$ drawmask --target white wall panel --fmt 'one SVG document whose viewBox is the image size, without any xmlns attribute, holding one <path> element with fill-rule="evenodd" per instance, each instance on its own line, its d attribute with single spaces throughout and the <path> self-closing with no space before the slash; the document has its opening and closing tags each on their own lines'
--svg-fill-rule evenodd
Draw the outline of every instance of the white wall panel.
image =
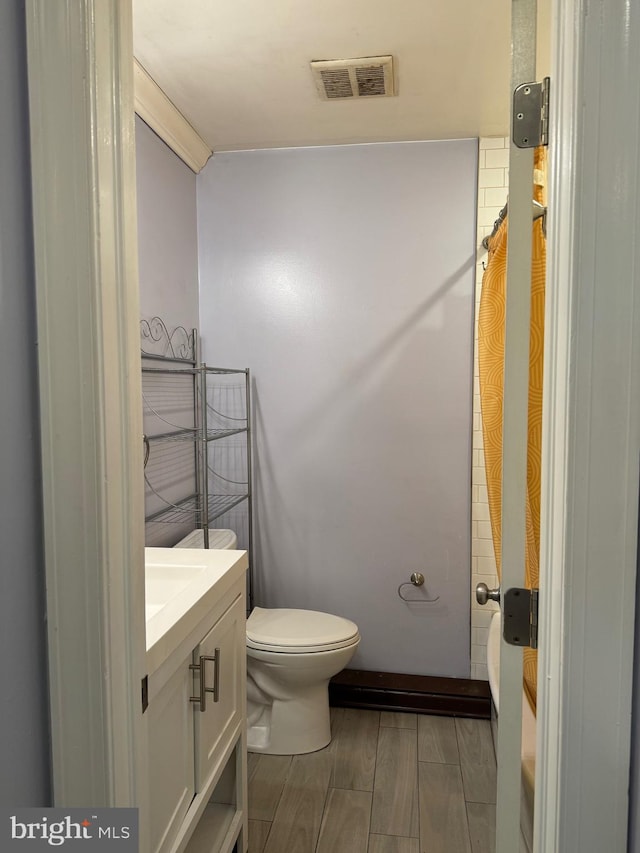
<svg viewBox="0 0 640 853">
<path fill-rule="evenodd" d="M 469 676 L 470 503 L 472 367 L 477 165 L 477 140 L 226 153 L 215 155 L 198 177 L 201 335 L 207 362 L 252 368 L 255 381 L 255 456 L 257 602 L 267 605 L 324 609 L 356 620 L 364 637 L 353 667 L 401 672 Z M 405 605 L 395 590 L 414 570 L 425 573 L 427 594 L 441 596 L 436 604 Z"/>
</svg>

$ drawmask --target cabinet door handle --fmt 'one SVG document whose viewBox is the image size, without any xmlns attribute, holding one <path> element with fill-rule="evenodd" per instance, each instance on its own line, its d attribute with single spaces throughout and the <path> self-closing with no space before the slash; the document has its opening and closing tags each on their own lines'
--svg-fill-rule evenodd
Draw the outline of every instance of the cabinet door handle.
<svg viewBox="0 0 640 853">
<path fill-rule="evenodd" d="M 214 680 L 213 689 L 210 691 L 213 695 L 214 703 L 218 703 L 219 699 L 220 672 L 221 662 L 221 653 L 220 648 L 216 648 L 215 651 L 213 660 L 215 665 L 214 672 Z"/>
<path fill-rule="evenodd" d="M 206 694 L 209 693 L 213 694 L 214 702 L 219 702 L 219 681 L 220 659 L 220 649 L 216 647 L 214 656 L 200 655 L 198 664 L 190 664 L 188 669 L 199 672 L 199 682 L 200 696 L 193 696 L 189 698 L 191 702 L 200 704 L 200 712 L 206 712 Z M 206 661 L 210 661 L 214 662 L 214 683 L 212 688 L 206 687 L 206 671 L 205 667 Z"/>
</svg>

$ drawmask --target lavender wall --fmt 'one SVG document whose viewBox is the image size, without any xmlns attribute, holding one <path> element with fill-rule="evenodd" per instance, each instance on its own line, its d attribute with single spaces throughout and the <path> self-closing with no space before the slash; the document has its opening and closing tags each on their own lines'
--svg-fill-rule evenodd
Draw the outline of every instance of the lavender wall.
<svg viewBox="0 0 640 853">
<path fill-rule="evenodd" d="M 455 676 L 469 676 L 470 483 L 473 295 L 477 166 L 477 140 L 218 153 L 198 177 L 198 210 L 201 331 L 206 359 L 227 366 L 250 366 L 255 380 L 256 539 L 257 601 L 265 605 L 313 608 L 348 616 L 358 623 L 363 637 L 354 668 Z M 426 574 L 428 594 L 441 596 L 437 604 L 404 604 L 395 591 L 416 570 Z"/>
<path fill-rule="evenodd" d="M 198 328 L 198 273 L 196 207 L 196 176 L 140 118 L 136 116 L 136 157 L 138 220 L 139 270 L 141 315 L 144 319 L 159 315 L 172 328 L 180 324 L 188 329 Z"/>
<path fill-rule="evenodd" d="M 138 245 L 141 318 L 162 317 L 170 333 L 179 325 L 189 330 L 199 327 L 196 180 L 196 174 L 136 115 L 136 173 L 138 216 Z M 155 443 L 146 471 L 145 506 L 147 515 L 166 507 L 166 501 L 173 501 L 194 492 L 193 447 Z M 190 377 L 171 378 L 143 376 L 143 423 L 145 432 L 152 434 L 160 431 L 152 410 L 157 407 L 171 424 L 185 426 L 193 423 L 192 383 Z M 192 529 L 192 520 L 180 525 L 162 523 L 146 525 L 146 544 L 150 546 L 170 547 Z M 153 494 L 152 488 L 164 496 L 162 501 Z M 159 351 L 151 343 L 149 351 Z"/>
</svg>

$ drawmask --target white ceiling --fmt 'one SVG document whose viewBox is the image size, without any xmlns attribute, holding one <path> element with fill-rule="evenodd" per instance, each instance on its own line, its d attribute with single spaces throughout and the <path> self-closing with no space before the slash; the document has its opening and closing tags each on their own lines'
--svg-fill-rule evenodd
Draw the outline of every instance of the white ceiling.
<svg viewBox="0 0 640 853">
<path fill-rule="evenodd" d="M 257 148 L 504 135 L 508 132 L 509 82 L 510 0 L 323 0 L 133 0 L 134 26 L 134 51 L 138 60 L 214 151 Z M 398 97 L 322 101 L 317 93 L 309 65 L 312 59 L 337 59 L 392 54 L 394 58 Z M 549 29 L 544 15 L 543 33 Z"/>
</svg>

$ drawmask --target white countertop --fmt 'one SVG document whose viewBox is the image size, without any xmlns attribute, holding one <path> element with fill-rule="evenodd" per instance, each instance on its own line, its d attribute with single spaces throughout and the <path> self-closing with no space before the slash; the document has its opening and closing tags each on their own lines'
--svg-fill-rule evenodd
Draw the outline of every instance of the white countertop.
<svg viewBox="0 0 640 853">
<path fill-rule="evenodd" d="M 145 548 L 145 575 L 146 643 L 148 672 L 152 673 L 180 646 L 199 625 L 213 607 L 246 571 L 248 564 L 247 551 L 158 548 Z"/>
</svg>

